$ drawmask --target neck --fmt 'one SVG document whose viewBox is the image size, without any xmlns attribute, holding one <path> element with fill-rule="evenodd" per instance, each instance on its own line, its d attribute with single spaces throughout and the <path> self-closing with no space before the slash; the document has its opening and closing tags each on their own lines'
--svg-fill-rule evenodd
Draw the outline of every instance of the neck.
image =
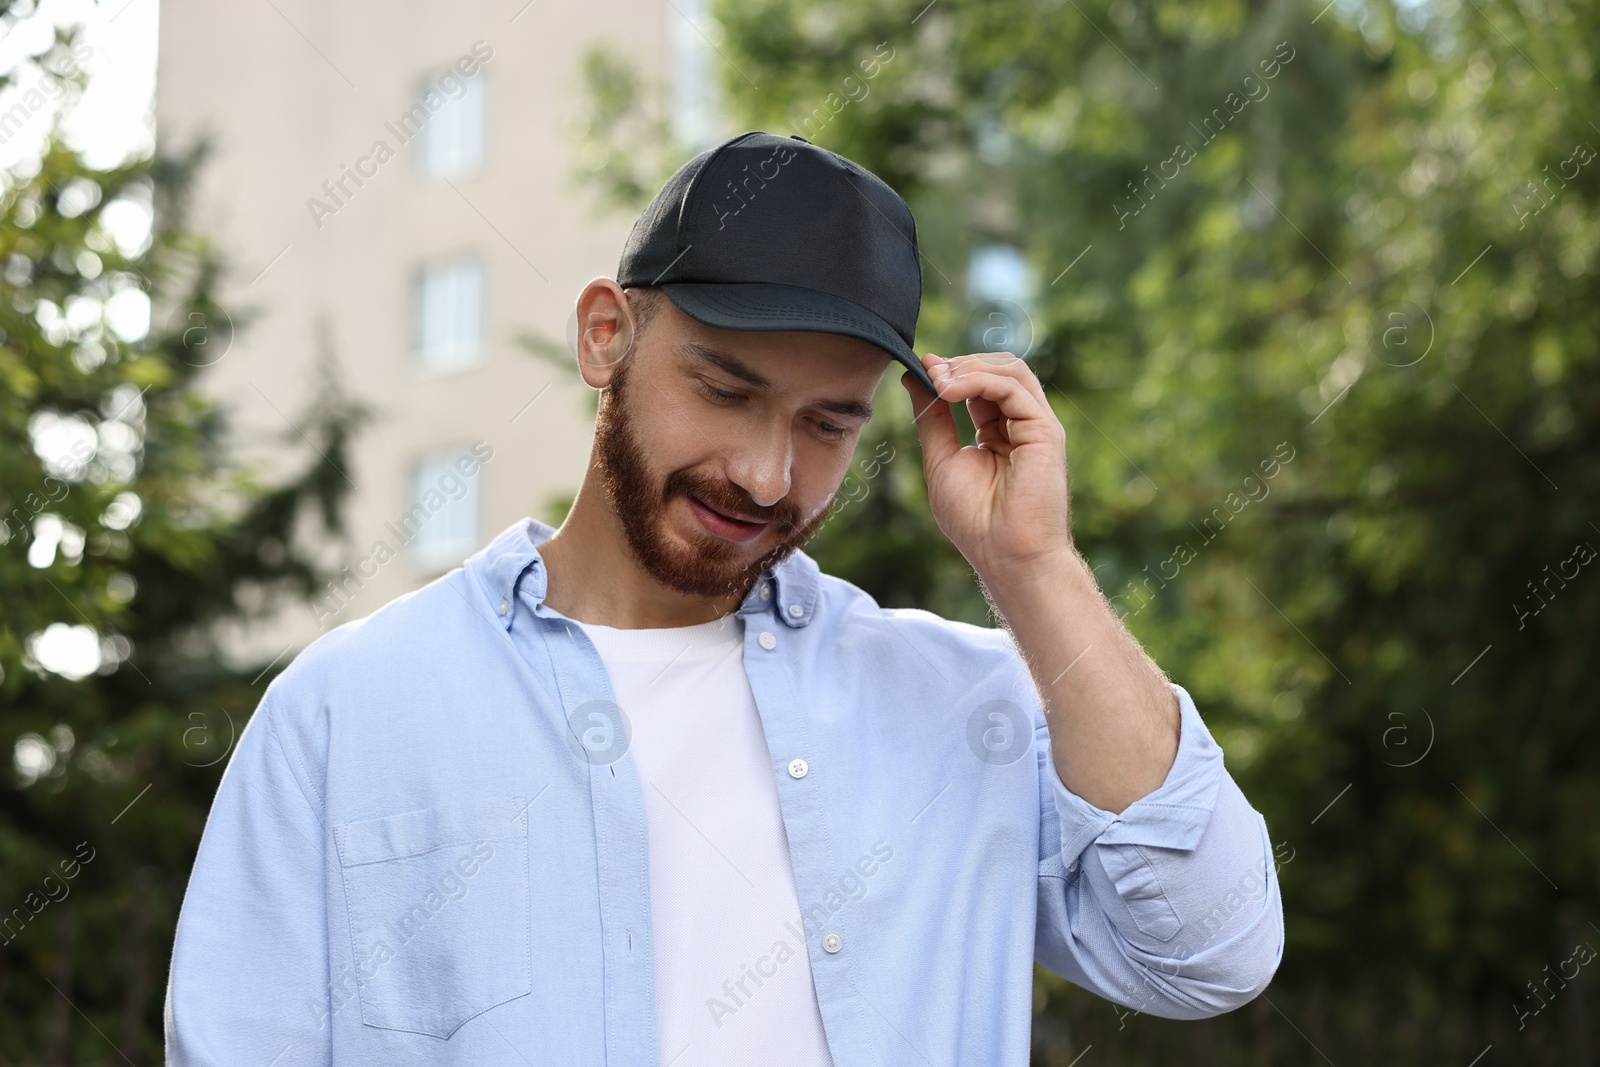
<svg viewBox="0 0 1600 1067">
<path fill-rule="evenodd" d="M 710 622 L 737 609 L 743 598 L 739 593 L 712 600 L 685 594 L 660 583 L 642 568 L 631 552 L 619 518 L 609 503 L 591 465 L 562 526 L 537 548 L 547 571 L 546 603 L 554 610 L 575 621 L 624 629 L 676 627 Z"/>
</svg>

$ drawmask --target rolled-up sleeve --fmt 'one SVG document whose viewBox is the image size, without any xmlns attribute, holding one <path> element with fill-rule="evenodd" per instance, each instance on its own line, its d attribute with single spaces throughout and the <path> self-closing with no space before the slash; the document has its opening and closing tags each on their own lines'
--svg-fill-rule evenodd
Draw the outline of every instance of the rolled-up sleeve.
<svg viewBox="0 0 1600 1067">
<path fill-rule="evenodd" d="M 1041 838 L 1036 959 L 1051 971 L 1132 1010 L 1175 1019 L 1207 1017 L 1237 1008 L 1263 991 L 1278 967 L 1284 944 L 1282 906 L 1267 826 L 1225 769 L 1222 754 L 1186 690 L 1173 683 L 1181 714 L 1179 749 L 1163 785 L 1117 814 L 1096 807 L 1067 789 L 1055 768 L 1042 712 L 1035 722 L 1040 784 Z"/>
<path fill-rule="evenodd" d="M 301 1065 L 330 1062 L 330 993 L 324 838 L 319 799 L 295 774 L 290 753 L 277 732 L 270 691 L 241 734 L 208 816 L 177 923 L 165 1008 L 166 1061 L 173 1065 Z"/>
</svg>

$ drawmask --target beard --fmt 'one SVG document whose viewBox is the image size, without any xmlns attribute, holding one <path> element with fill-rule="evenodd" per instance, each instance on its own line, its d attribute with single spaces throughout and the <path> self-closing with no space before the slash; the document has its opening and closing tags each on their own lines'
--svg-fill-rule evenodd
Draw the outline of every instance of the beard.
<svg viewBox="0 0 1600 1067">
<path fill-rule="evenodd" d="M 830 514 L 826 504 L 803 522 L 796 506 L 785 498 L 770 508 L 758 508 L 737 487 L 680 468 L 659 481 L 650 468 L 644 449 L 633 435 L 631 413 L 625 381 L 631 371 L 627 355 L 617 365 L 596 416 L 595 449 L 597 472 L 635 560 L 655 581 L 681 593 L 710 600 L 735 594 L 741 601 L 757 578 L 807 542 Z M 754 560 L 747 558 L 744 546 L 698 530 L 688 535 L 689 547 L 677 543 L 677 538 L 664 529 L 667 509 L 675 497 L 691 495 L 714 507 L 768 521 L 779 536 L 779 543 Z"/>
</svg>

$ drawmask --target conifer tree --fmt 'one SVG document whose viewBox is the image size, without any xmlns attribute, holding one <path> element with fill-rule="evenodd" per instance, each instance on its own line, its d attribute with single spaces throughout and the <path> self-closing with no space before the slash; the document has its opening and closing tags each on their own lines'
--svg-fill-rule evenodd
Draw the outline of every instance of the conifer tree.
<svg viewBox="0 0 1600 1067">
<path fill-rule="evenodd" d="M 0 88 L 28 78 L 45 102 L 60 109 L 41 154 L 6 173 L 0 195 L 0 754 L 0 1062 L 157 1063 L 162 1057 L 161 1013 L 174 923 L 205 817 L 232 745 L 281 662 L 241 662 L 219 643 L 219 624 L 260 619 L 285 602 L 309 597 L 325 580 L 304 548 L 308 533 L 340 529 L 348 443 L 359 413 L 334 390 L 299 422 L 317 448 L 288 482 L 267 486 L 229 463 L 218 410 L 199 388 L 204 369 L 224 356 L 234 323 L 214 298 L 225 267 L 218 253 L 185 227 L 186 200 L 206 146 L 96 170 L 62 140 L 59 119 L 81 90 L 73 33 L 62 32 L 46 51 L 0 77 Z M 153 218 L 147 237 L 128 237 L 128 219 Z M 0 13 L 0 35 L 27 12 Z"/>
</svg>

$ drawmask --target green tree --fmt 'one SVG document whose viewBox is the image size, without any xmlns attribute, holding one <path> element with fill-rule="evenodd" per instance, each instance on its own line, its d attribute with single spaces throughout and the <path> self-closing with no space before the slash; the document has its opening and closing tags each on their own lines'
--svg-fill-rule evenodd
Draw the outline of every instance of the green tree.
<svg viewBox="0 0 1600 1067">
<path fill-rule="evenodd" d="M 753 128 L 802 135 L 874 169 L 909 200 L 919 219 L 925 290 L 918 348 L 950 355 L 979 348 L 988 311 L 968 285 L 967 265 L 979 245 L 1016 247 L 1039 279 L 993 347 L 1026 349 L 1068 431 L 1077 540 L 1127 624 L 1196 700 L 1272 831 L 1287 904 L 1288 948 L 1275 986 L 1246 1010 L 1198 1024 L 1131 1016 L 1039 972 L 1038 1062 L 1066 1064 L 1089 1044 L 1118 1063 L 1469 1062 L 1487 1046 L 1523 1063 L 1585 1063 L 1598 978 L 1545 984 L 1581 941 L 1600 949 L 1597 729 L 1592 711 L 1600 614 L 1600 386 L 1595 57 L 1600 18 L 1593 7 L 1508 2 L 1390 6 L 1378 3 L 944 2 L 934 5 L 760 0 L 717 4 L 730 133 Z M 884 434 L 901 455 L 816 542 L 821 563 L 881 598 L 983 621 L 970 572 L 928 522 L 904 392 L 891 383 Z M 862 63 L 891 50 L 871 77 Z"/>
<path fill-rule="evenodd" d="M 213 298 L 224 267 L 216 253 L 185 227 L 186 198 L 206 148 L 96 170 L 63 144 L 55 127 L 39 159 L 11 170 L 0 190 L 0 740 L 8 762 L 0 797 L 0 1062 L 157 1062 L 162 1054 L 161 1012 L 172 933 L 195 848 L 228 752 L 277 664 L 232 662 L 219 645 L 218 624 L 262 618 L 286 599 L 306 598 L 323 580 L 296 535 L 340 528 L 347 444 L 359 413 L 332 388 L 302 423 L 321 454 L 285 484 L 268 487 L 231 466 L 222 450 L 223 421 L 196 387 L 201 370 L 225 353 L 233 323 Z M 70 33 L 64 33 L 30 62 L 47 73 L 64 110 L 80 90 Z M 144 206 L 155 218 L 147 241 L 129 248 L 118 221 Z M 147 330 L 139 321 L 153 300 L 159 312 Z M 0 14 L 0 34 L 24 14 Z M 16 68 L 0 78 L 1 90 L 23 72 Z"/>
</svg>

